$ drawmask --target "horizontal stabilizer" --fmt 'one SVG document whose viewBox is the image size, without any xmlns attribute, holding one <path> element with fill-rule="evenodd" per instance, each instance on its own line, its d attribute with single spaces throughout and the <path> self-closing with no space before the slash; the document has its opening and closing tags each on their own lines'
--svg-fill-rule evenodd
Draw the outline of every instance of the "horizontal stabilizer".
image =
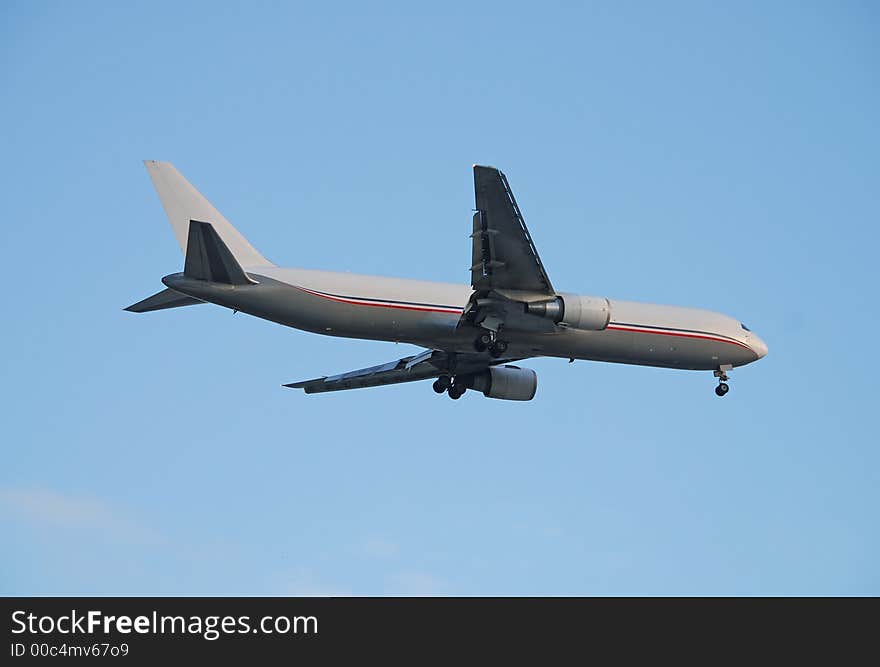
<svg viewBox="0 0 880 667">
<path fill-rule="evenodd" d="M 130 312 L 141 313 L 199 304 L 204 302 L 192 297 L 184 295 L 170 289 L 165 289 L 149 297 L 124 309 Z"/>
<path fill-rule="evenodd" d="M 191 220 L 189 230 L 185 259 L 184 275 L 189 278 L 232 285 L 257 284 L 244 271 L 227 246 L 210 223 Z"/>
</svg>

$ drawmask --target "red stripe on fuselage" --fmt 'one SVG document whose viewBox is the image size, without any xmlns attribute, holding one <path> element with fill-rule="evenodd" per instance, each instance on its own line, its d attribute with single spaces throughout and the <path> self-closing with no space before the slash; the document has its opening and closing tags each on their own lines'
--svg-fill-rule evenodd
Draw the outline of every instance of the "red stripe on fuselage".
<svg viewBox="0 0 880 667">
<path fill-rule="evenodd" d="M 423 312 L 438 312 L 452 314 L 460 314 L 463 309 L 449 308 L 442 308 L 427 306 L 408 305 L 393 303 L 366 301 L 348 298 L 322 293 L 298 286 L 293 286 L 309 294 L 337 302 L 365 306 L 399 309 Z"/>
<path fill-rule="evenodd" d="M 751 351 L 750 347 L 736 340 L 715 336 L 700 334 L 655 330 L 609 324 L 607 329 L 659 335 L 709 340 L 737 345 Z"/>
<path fill-rule="evenodd" d="M 379 302 L 367 301 L 323 293 L 299 286 L 293 286 L 298 289 L 309 294 L 340 303 L 355 305 L 389 308 L 423 312 L 437 312 L 451 314 L 460 314 L 463 309 L 426 306 L 407 305 L 396 303 Z M 750 347 L 736 340 L 711 335 L 660 330 L 610 324 L 606 328 L 610 330 L 626 331 L 630 332 L 708 340 L 736 345 L 751 351 Z"/>
</svg>

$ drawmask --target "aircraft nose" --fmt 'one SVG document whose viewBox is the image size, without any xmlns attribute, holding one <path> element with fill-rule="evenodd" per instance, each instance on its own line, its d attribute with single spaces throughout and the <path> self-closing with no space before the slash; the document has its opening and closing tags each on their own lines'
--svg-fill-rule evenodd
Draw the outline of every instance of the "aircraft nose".
<svg viewBox="0 0 880 667">
<path fill-rule="evenodd" d="M 768 348 L 766 344 L 762 339 L 757 336 L 753 335 L 750 344 L 752 349 L 759 359 L 760 359 L 766 356 L 768 352 Z"/>
</svg>

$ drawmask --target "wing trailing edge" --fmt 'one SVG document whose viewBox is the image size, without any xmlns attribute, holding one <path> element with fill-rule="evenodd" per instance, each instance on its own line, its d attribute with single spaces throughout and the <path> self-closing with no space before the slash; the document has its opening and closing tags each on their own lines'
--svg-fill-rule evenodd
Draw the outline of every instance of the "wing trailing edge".
<svg viewBox="0 0 880 667">
<path fill-rule="evenodd" d="M 424 380 L 446 375 L 467 376 L 485 371 L 489 368 L 513 360 L 511 359 L 492 359 L 488 355 L 474 353 L 454 354 L 436 350 L 427 350 L 421 353 L 379 365 L 331 376 L 327 376 L 282 385 L 289 388 L 302 389 L 308 394 L 330 392 L 395 384 Z"/>
<path fill-rule="evenodd" d="M 472 285 L 474 290 L 484 292 L 495 289 L 518 290 L 550 295 L 555 293 L 506 177 L 501 171 L 493 167 L 473 165 L 476 213 L 473 218 L 472 249 Z"/>
</svg>

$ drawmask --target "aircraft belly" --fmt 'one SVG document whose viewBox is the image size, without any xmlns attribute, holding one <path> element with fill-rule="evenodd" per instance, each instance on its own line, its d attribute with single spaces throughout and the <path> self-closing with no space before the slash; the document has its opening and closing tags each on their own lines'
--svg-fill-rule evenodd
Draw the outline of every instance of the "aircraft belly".
<svg viewBox="0 0 880 667">
<path fill-rule="evenodd" d="M 713 370 L 724 364 L 739 366 L 755 360 L 755 353 L 734 344 L 716 341 L 659 334 L 607 329 L 602 331 L 585 331 L 568 329 L 553 334 L 520 336 L 513 339 L 510 352 L 515 355 L 531 356 L 542 355 L 597 361 L 693 370 Z"/>
<path fill-rule="evenodd" d="M 235 290 L 235 294 L 213 293 L 210 301 L 259 317 L 295 328 L 333 336 L 393 341 L 429 340 L 438 337 L 447 337 L 453 333 L 460 315 L 456 313 L 434 312 L 382 305 L 354 304 L 323 297 L 309 291 L 258 275 L 260 284 Z"/>
<path fill-rule="evenodd" d="M 732 363 L 736 357 L 736 353 L 731 344 L 699 339 L 672 337 L 674 336 L 640 333 L 633 333 L 632 357 L 635 364 L 694 370 L 712 370 L 725 363 Z"/>
</svg>

